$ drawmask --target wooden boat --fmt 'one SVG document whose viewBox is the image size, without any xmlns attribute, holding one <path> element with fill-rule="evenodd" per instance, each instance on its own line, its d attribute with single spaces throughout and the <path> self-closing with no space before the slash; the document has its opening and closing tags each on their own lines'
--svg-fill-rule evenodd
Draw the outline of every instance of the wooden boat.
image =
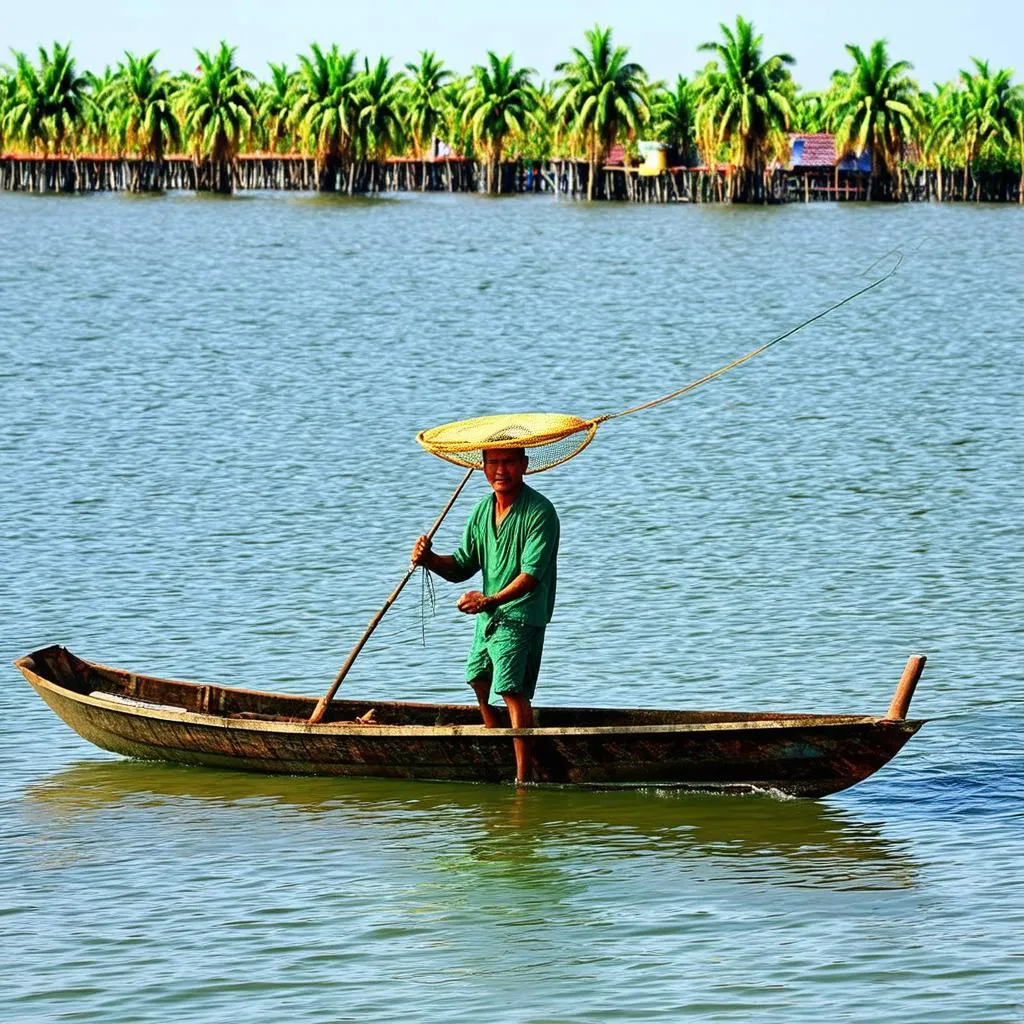
<svg viewBox="0 0 1024 1024">
<path fill-rule="evenodd" d="M 513 735 L 532 735 L 537 780 L 546 783 L 604 787 L 662 787 L 733 792 L 772 791 L 799 797 L 819 797 L 850 787 L 886 765 L 924 723 L 905 719 L 925 657 L 911 656 L 886 717 L 749 712 L 537 707 L 535 729 L 483 728 L 477 706 L 343 699 L 332 702 L 322 723 L 309 724 L 316 698 L 162 679 L 89 662 L 58 646 L 49 646 L 17 660 L 14 664 L 53 711 L 84 738 L 103 748 L 130 757 L 270 773 L 498 782 L 514 779 Z"/>
</svg>

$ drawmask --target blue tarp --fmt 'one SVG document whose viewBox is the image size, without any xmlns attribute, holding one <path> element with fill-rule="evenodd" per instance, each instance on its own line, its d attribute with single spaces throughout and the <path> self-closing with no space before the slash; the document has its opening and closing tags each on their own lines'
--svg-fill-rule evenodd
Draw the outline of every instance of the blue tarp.
<svg viewBox="0 0 1024 1024">
<path fill-rule="evenodd" d="M 869 150 L 865 150 L 859 157 L 849 155 L 843 158 L 839 163 L 839 168 L 843 170 L 860 171 L 866 173 L 870 173 L 872 169 L 872 164 L 871 155 Z"/>
</svg>

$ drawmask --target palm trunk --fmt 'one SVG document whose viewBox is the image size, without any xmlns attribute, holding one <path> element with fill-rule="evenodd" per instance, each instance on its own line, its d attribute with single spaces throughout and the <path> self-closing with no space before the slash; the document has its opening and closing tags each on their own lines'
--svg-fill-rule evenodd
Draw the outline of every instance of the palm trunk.
<svg viewBox="0 0 1024 1024">
<path fill-rule="evenodd" d="M 595 197 L 595 193 L 600 184 L 598 179 L 599 167 L 605 154 L 600 148 L 597 134 L 592 132 L 587 145 L 588 169 L 587 192 L 587 200 L 592 201 Z"/>
<path fill-rule="evenodd" d="M 206 191 L 218 194 L 230 195 L 233 191 L 232 169 L 230 161 L 217 157 L 212 157 L 196 164 L 197 170 L 196 179 L 197 191 Z"/>
<path fill-rule="evenodd" d="M 1024 113 L 1021 113 L 1017 126 L 1019 131 L 1018 142 L 1018 148 L 1021 165 L 1021 173 L 1018 185 L 1018 203 L 1024 205 Z"/>
<path fill-rule="evenodd" d="M 149 184 L 149 190 L 154 191 L 160 190 L 163 176 L 164 154 L 164 148 L 162 136 L 158 135 L 153 150 L 153 176 Z"/>
<path fill-rule="evenodd" d="M 329 157 L 325 157 L 316 161 L 317 185 L 317 190 L 321 192 L 331 192 L 335 191 L 333 162 Z"/>
<path fill-rule="evenodd" d="M 497 195 L 503 193 L 502 164 L 503 148 L 500 141 L 495 144 L 491 152 L 491 157 L 488 186 L 490 194 Z"/>
</svg>

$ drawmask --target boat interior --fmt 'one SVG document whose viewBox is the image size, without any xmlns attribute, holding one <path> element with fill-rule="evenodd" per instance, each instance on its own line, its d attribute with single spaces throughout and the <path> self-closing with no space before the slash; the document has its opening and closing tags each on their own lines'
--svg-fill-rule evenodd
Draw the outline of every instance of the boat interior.
<svg viewBox="0 0 1024 1024">
<path fill-rule="evenodd" d="M 18 660 L 15 665 L 70 693 L 85 696 L 101 696 L 132 708 L 193 713 L 245 720 L 288 722 L 306 722 L 316 706 L 317 698 L 161 678 L 96 664 L 78 657 L 60 645 L 49 646 Z M 604 708 L 563 708 L 539 706 L 534 708 L 537 728 L 691 725 L 754 721 L 800 722 L 806 724 L 837 724 L 864 721 L 864 716 L 722 711 Z M 409 726 L 480 725 L 480 714 L 475 704 L 444 704 L 336 698 L 329 707 L 324 724 L 339 723 Z"/>
</svg>

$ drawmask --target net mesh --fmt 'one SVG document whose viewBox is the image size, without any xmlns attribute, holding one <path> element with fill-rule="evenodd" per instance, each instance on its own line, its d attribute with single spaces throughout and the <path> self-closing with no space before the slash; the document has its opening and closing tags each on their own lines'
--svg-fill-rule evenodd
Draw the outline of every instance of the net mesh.
<svg viewBox="0 0 1024 1024">
<path fill-rule="evenodd" d="M 593 439 L 601 419 L 584 420 L 575 416 L 553 413 L 521 413 L 517 414 L 485 416 L 451 423 L 423 431 L 417 435 L 417 441 L 429 452 L 452 463 L 468 468 L 482 469 L 484 449 L 527 448 L 529 458 L 528 474 L 538 473 L 563 463 L 582 451 Z"/>
</svg>

